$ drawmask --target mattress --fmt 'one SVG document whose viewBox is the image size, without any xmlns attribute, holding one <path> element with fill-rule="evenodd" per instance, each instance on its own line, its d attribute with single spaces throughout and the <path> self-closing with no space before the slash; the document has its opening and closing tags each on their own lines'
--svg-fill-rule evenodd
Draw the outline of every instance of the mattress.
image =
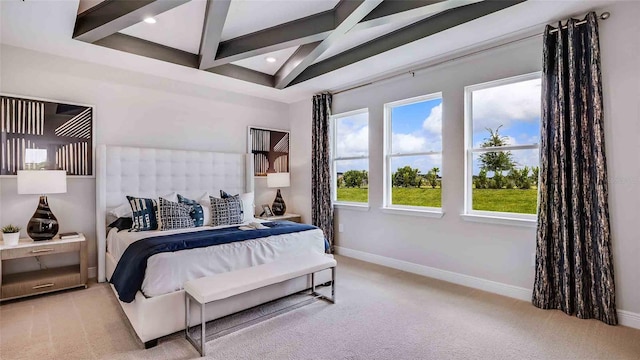
<svg viewBox="0 0 640 360">
<path fill-rule="evenodd" d="M 219 245 L 157 254 L 150 257 L 147 262 L 147 267 L 141 291 L 146 297 L 153 297 L 181 290 L 184 283 L 190 280 L 202 277 L 263 264 L 273 261 L 280 257 L 294 255 L 304 252 L 313 251 L 324 252 L 324 235 L 320 229 L 311 230 Z M 128 246 L 134 242 L 145 238 L 178 233 L 204 231 L 215 227 L 204 227 L 165 231 L 130 232 L 111 229 L 107 237 L 107 251 L 118 261 Z"/>
</svg>

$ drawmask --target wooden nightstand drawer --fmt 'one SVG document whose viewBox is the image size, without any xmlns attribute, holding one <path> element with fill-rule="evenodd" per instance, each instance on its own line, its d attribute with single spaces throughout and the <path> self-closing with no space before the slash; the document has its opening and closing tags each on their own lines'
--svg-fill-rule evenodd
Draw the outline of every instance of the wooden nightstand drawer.
<svg viewBox="0 0 640 360">
<path fill-rule="evenodd" d="M 4 275 L 1 291 L 3 300 L 25 296 L 43 293 L 85 285 L 83 284 L 79 270 L 79 265 L 73 265 L 64 267 L 28 272 Z"/>
<path fill-rule="evenodd" d="M 5 249 L 1 253 L 1 259 L 4 260 L 45 255 L 69 252 L 79 252 L 81 244 L 79 242 L 65 243 L 57 243 L 53 242 L 41 243 L 36 243 L 32 246 L 22 247 L 12 249 L 12 248 Z"/>
<path fill-rule="evenodd" d="M 86 287 L 88 271 L 87 241 L 83 234 L 79 233 L 77 237 L 61 240 L 57 238 L 46 241 L 34 241 L 30 239 L 21 239 L 17 245 L 6 245 L 0 241 L 0 301 L 19 298 L 27 296 L 47 293 L 59 290 L 68 289 L 82 286 Z M 8 274 L 3 274 L 2 270 L 4 261 L 11 262 L 15 259 L 26 259 L 20 261 L 28 261 L 29 257 L 40 265 L 41 270 Z M 46 268 L 44 260 L 51 257 L 49 256 L 62 253 L 77 253 L 79 257 L 79 264 L 54 268 Z"/>
</svg>

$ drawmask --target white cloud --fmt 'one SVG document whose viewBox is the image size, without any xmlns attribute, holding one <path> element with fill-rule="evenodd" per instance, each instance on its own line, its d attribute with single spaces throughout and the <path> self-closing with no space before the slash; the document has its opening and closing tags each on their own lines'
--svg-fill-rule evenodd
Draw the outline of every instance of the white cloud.
<svg viewBox="0 0 640 360">
<path fill-rule="evenodd" d="M 535 79 L 501 86 L 478 90 L 473 92 L 473 118 L 474 130 L 483 130 L 487 128 L 495 129 L 502 124 L 507 129 L 513 121 L 536 121 L 540 118 L 541 104 L 541 83 L 540 79 Z"/>
<path fill-rule="evenodd" d="M 441 134 L 442 128 L 442 102 L 440 104 L 432 108 L 428 117 L 424 120 L 423 125 L 423 129 L 431 133 L 436 134 Z"/>
<path fill-rule="evenodd" d="M 410 134 L 394 133 L 392 139 L 393 153 L 409 153 L 425 151 L 426 142 L 424 138 L 420 137 Z"/>
<path fill-rule="evenodd" d="M 338 120 L 337 125 L 336 154 L 341 157 L 350 156 L 360 156 L 368 154 L 368 149 L 369 135 L 368 122 L 366 114 L 356 116 Z"/>
</svg>

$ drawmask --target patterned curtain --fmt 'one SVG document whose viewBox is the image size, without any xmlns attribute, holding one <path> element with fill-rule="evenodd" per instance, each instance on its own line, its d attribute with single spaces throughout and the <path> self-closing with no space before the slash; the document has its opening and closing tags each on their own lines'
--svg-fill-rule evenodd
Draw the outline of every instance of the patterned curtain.
<svg viewBox="0 0 640 360">
<path fill-rule="evenodd" d="M 313 97 L 312 158 L 312 224 L 322 229 L 330 246 L 330 252 L 333 253 L 334 246 L 333 241 L 333 214 L 331 190 L 330 155 L 329 141 L 330 131 L 330 122 L 329 118 L 331 114 L 332 94 L 320 94 Z"/>
<path fill-rule="evenodd" d="M 537 234 L 536 271 L 532 303 L 542 309 L 558 309 L 581 318 L 595 318 L 611 325 L 617 324 L 608 206 L 607 176 L 604 137 L 602 88 L 597 20 L 594 12 L 586 16 L 586 24 L 578 24 L 578 20 L 570 19 L 565 29 L 558 23 L 558 32 L 552 33 L 553 28 L 548 25 L 545 31 L 542 88 L 541 168 L 539 215 Z"/>
</svg>

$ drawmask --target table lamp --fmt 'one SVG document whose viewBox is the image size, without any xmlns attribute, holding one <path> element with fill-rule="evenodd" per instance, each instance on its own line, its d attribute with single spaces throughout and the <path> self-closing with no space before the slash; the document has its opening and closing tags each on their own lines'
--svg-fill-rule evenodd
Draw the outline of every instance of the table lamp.
<svg viewBox="0 0 640 360">
<path fill-rule="evenodd" d="M 52 239 L 58 232 L 59 228 L 58 222 L 48 205 L 47 194 L 67 193 L 66 171 L 62 170 L 22 170 L 17 172 L 17 180 L 18 194 L 41 194 L 38 206 L 27 227 L 27 233 L 29 237 L 36 241 Z"/>
<path fill-rule="evenodd" d="M 272 210 L 275 215 L 284 215 L 286 211 L 286 205 L 281 195 L 280 187 L 290 187 L 290 173 L 267 173 L 267 184 L 268 188 L 278 188 L 276 197 L 272 205 Z"/>
</svg>

